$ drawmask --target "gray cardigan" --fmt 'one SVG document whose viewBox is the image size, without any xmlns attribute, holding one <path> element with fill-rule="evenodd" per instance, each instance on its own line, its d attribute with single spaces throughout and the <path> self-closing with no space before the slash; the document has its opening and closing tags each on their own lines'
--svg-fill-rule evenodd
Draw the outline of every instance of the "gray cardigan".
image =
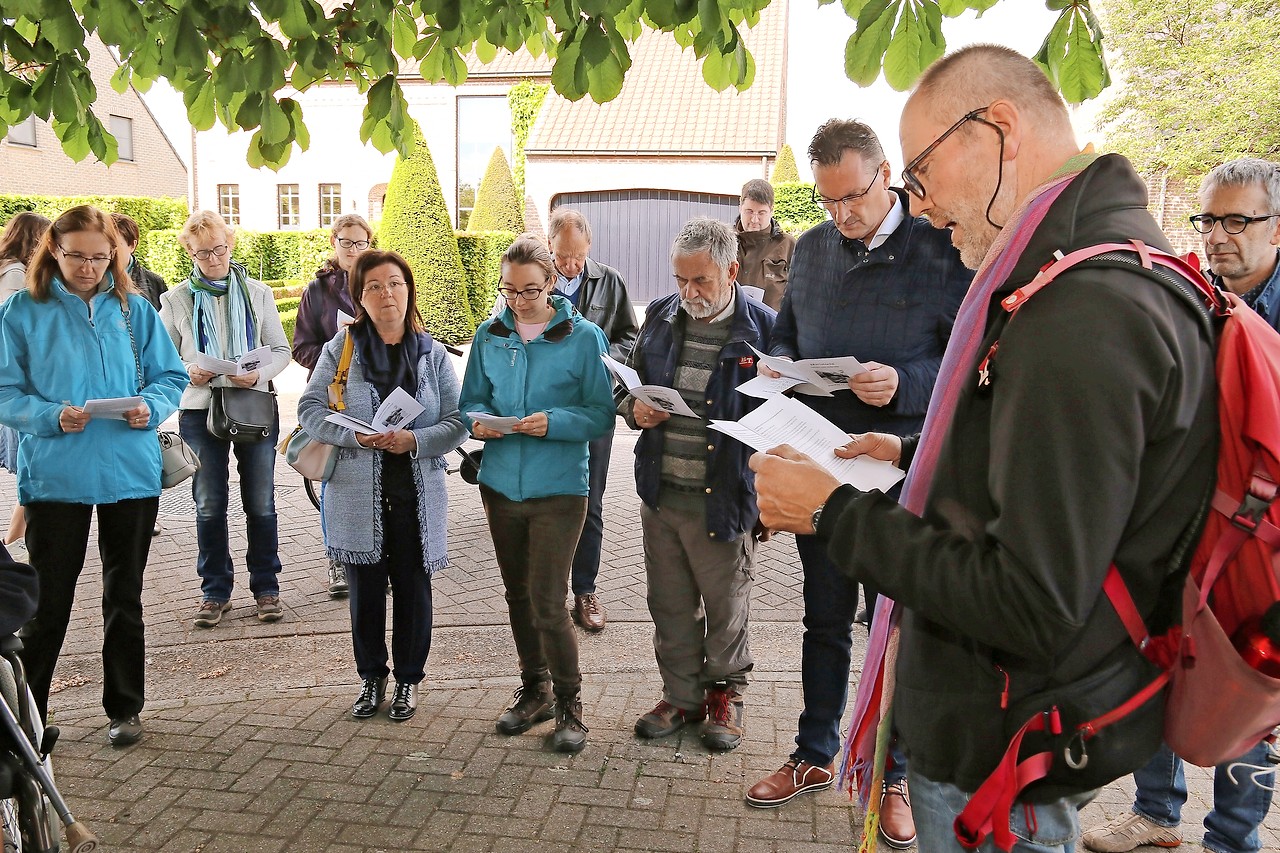
<svg viewBox="0 0 1280 853">
<path fill-rule="evenodd" d="M 315 439 L 338 447 L 334 471 L 326 487 L 323 505 L 326 548 L 332 558 L 349 565 L 378 563 L 383 554 L 381 460 L 383 451 L 360 447 L 352 430 L 326 422 L 329 385 L 333 380 L 348 331 L 344 329 L 322 349 L 319 360 L 298 405 L 298 423 Z M 447 517 L 446 463 L 443 457 L 465 442 L 467 434 L 458 411 L 460 384 L 444 347 L 438 342 L 419 358 L 416 399 L 425 409 L 409 426 L 418 444 L 411 454 L 424 568 L 430 573 L 448 564 L 446 541 Z M 344 397 L 346 414 L 369 423 L 381 401 L 376 389 L 364 378 L 358 351 L 353 356 Z"/>
<path fill-rule="evenodd" d="M 256 318 L 255 328 L 257 339 L 250 344 L 251 348 L 271 346 L 272 360 L 260 368 L 258 382 L 254 387 L 259 390 L 267 390 L 269 382 L 289 365 L 292 355 L 290 345 L 285 335 L 271 289 L 259 281 L 249 278 L 247 282 L 251 306 Z M 195 363 L 198 350 L 198 337 L 193 327 L 194 295 L 187 283 L 183 282 L 161 295 L 161 318 L 185 366 L 189 369 Z M 211 386 L 231 384 L 225 377 L 218 377 L 204 386 L 189 385 L 183 394 L 180 407 L 185 410 L 208 409 L 211 403 Z M 225 325 L 225 317 L 219 317 L 220 326 Z"/>
</svg>

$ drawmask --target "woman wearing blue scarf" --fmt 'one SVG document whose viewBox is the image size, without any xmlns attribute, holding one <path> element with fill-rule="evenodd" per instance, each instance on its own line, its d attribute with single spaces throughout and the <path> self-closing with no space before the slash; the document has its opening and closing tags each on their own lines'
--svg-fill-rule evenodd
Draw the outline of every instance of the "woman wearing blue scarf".
<svg viewBox="0 0 1280 853">
<path fill-rule="evenodd" d="M 298 420 L 310 436 L 339 448 L 323 504 L 327 554 L 348 567 L 349 599 L 356 668 L 364 684 L 350 712 L 356 718 L 373 717 L 384 697 L 388 673 L 394 673 L 395 685 L 387 715 L 396 722 L 410 719 L 417 708 L 417 685 L 423 680 L 432 627 L 431 574 L 448 564 L 446 533 L 448 512 L 444 457 L 467 438 L 458 409 L 459 382 L 444 347 L 425 332 L 417 306 L 413 274 L 398 253 L 369 250 L 358 257 L 350 274 L 350 291 L 358 319 L 324 346 L 299 406 Z M 349 334 L 354 346 L 344 395 L 345 413 L 369 423 L 381 402 L 400 387 L 425 408 L 409 425 L 369 437 L 328 422 L 328 388 L 333 381 Z M 388 670 L 385 587 L 389 578 L 393 589 L 392 646 L 394 669 Z"/>
<path fill-rule="evenodd" d="M 162 296 L 161 316 L 190 376 L 190 386 L 182 396 L 179 432 L 200 458 L 201 466 L 191 482 L 197 511 L 198 573 L 201 579 L 201 602 L 192 622 L 197 627 L 212 628 L 229 608 L 235 578 L 228 535 L 229 456 L 235 450 L 248 544 L 245 559 L 258 620 L 269 623 L 281 619 L 277 519 L 274 501 L 275 446 L 279 432 L 278 413 L 270 437 L 253 443 L 232 443 L 212 436 L 206 426 L 212 386 L 241 387 L 267 391 L 269 382 L 287 366 L 292 355 L 270 288 L 248 277 L 245 269 L 231 259 L 235 235 L 218 214 L 204 210 L 189 217 L 178 237 L 195 264 L 190 278 Z M 198 353 L 230 361 L 264 345 L 271 348 L 272 357 L 257 370 L 241 375 L 220 376 L 196 365 Z"/>
</svg>

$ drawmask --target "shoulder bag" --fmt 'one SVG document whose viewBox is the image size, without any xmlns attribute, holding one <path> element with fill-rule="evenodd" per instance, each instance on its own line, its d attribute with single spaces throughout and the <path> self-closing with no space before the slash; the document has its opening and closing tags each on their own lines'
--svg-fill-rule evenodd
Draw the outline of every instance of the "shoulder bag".
<svg viewBox="0 0 1280 853">
<path fill-rule="evenodd" d="M 318 481 L 327 481 L 332 475 L 337 458 L 336 446 L 315 440 L 299 425 L 277 445 L 277 450 L 285 459 L 286 463 L 305 478 Z M 334 380 L 328 387 L 330 410 L 339 411 L 345 409 L 344 394 L 354 347 L 353 337 L 348 331 Z"/>
<path fill-rule="evenodd" d="M 177 432 L 158 430 L 157 435 L 161 453 L 162 470 L 161 475 L 161 487 L 167 489 L 179 485 L 194 475 L 200 468 L 199 457 Z M 144 384 L 140 359 L 131 323 L 130 312 L 127 305 L 122 305 L 122 311 L 129 335 L 137 373 L 138 393 L 142 391 Z"/>
<path fill-rule="evenodd" d="M 274 391 L 261 391 L 250 388 L 216 386 L 211 389 L 212 396 L 206 426 L 209 433 L 216 438 L 236 443 L 251 443 L 260 441 L 269 436 L 275 419 L 276 407 Z"/>
</svg>

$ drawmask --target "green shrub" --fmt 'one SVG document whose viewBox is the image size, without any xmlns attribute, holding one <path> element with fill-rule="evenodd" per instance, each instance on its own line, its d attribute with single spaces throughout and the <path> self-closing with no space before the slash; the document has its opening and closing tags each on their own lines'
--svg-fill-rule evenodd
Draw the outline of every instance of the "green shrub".
<svg viewBox="0 0 1280 853">
<path fill-rule="evenodd" d="M 808 227 L 826 220 L 825 210 L 814 202 L 812 197 L 813 183 L 793 181 L 775 185 L 775 200 L 774 217 L 780 222 L 787 222 Z"/>
<path fill-rule="evenodd" d="M 159 198 L 128 196 L 50 196 L 0 195 L 0 229 L 15 214 L 22 211 L 31 210 L 53 219 L 69 208 L 83 204 L 90 204 L 108 213 L 115 212 L 124 213 L 137 221 L 141 232 L 162 229 L 180 229 L 188 215 L 185 198 Z"/>
<path fill-rule="evenodd" d="M 275 279 L 262 282 L 272 289 L 273 295 L 277 300 L 295 297 L 301 297 L 303 291 L 308 283 L 298 279 Z"/>
<path fill-rule="evenodd" d="M 800 179 L 796 162 L 793 151 L 789 144 L 784 144 L 778 154 L 770 180 L 775 187 L 783 183 L 798 182 Z"/>
<path fill-rule="evenodd" d="M 536 83 L 530 79 L 524 79 L 509 89 L 507 98 L 512 118 L 512 130 L 514 139 L 513 160 L 513 181 L 516 195 L 523 207 L 525 192 L 526 145 L 533 125 L 550 88 L 548 83 Z"/>
<path fill-rule="evenodd" d="M 514 240 L 516 234 L 503 231 L 481 233 L 460 232 L 456 234 L 460 256 L 467 279 L 467 296 L 472 315 L 480 322 L 487 318 L 495 300 L 501 272 L 501 256 Z"/>
<path fill-rule="evenodd" d="M 301 301 L 301 297 L 287 297 L 283 298 L 276 298 L 275 303 L 278 311 L 281 313 L 291 310 L 296 310 L 299 306 Z"/>
<path fill-rule="evenodd" d="M 474 206 L 466 230 L 473 232 L 506 231 L 520 233 L 524 231 L 523 203 L 516 196 L 511 174 L 503 150 L 499 146 L 494 150 L 479 188 Z"/>
<path fill-rule="evenodd" d="M 280 312 L 280 317 L 287 340 L 292 344 L 297 318 L 298 310 L 296 306 L 292 308 Z"/>
<path fill-rule="evenodd" d="M 399 252 L 413 269 L 417 290 L 417 301 L 428 331 L 440 341 L 450 343 L 466 341 L 473 335 L 477 325 L 468 304 L 467 287 L 458 246 L 432 157 L 416 123 L 411 130 L 410 156 L 397 158 L 390 180 L 383 209 L 379 241 L 382 248 Z"/>
<path fill-rule="evenodd" d="M 192 269 L 192 261 L 177 239 L 178 229 L 158 229 L 141 233 L 139 244 L 134 254 L 144 266 L 159 274 L 171 288 L 188 278 Z"/>
</svg>

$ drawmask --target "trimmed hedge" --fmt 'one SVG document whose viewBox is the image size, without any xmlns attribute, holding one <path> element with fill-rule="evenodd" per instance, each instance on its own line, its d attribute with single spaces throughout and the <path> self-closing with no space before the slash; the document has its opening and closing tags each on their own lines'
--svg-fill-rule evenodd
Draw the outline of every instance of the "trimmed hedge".
<svg viewBox="0 0 1280 853">
<path fill-rule="evenodd" d="M 292 344 L 298 313 L 298 309 L 296 306 L 288 310 L 280 311 L 280 317 L 287 340 Z"/>
<path fill-rule="evenodd" d="M 417 302 L 428 331 L 437 339 L 447 343 L 467 341 L 473 334 L 477 325 L 468 303 L 467 284 L 458 247 L 432 157 L 416 123 L 411 126 L 410 156 L 397 158 L 389 183 L 378 237 L 381 248 L 400 252 L 413 271 L 417 289 Z"/>
<path fill-rule="evenodd" d="M 516 196 L 510 168 L 501 147 L 495 147 L 484 176 L 480 184 L 473 210 L 467 225 L 467 230 L 474 232 L 509 231 L 520 234 L 524 229 L 523 203 Z"/>
<path fill-rule="evenodd" d="M 812 200 L 813 184 L 808 182 L 791 181 L 775 185 L 775 199 L 774 216 L 778 221 L 802 225 L 806 228 L 826 220 L 826 211 Z"/>
<path fill-rule="evenodd" d="M 159 229 L 179 229 L 189 215 L 185 199 L 124 196 L 36 196 L 7 194 L 0 196 L 0 229 L 17 213 L 24 211 L 34 211 L 54 220 L 67 209 L 82 204 L 90 204 L 108 213 L 117 212 L 128 215 L 137 222 L 142 233 Z"/>
<path fill-rule="evenodd" d="M 251 277 L 266 282 L 277 282 L 281 285 L 296 286 L 310 281 L 319 267 L 332 253 L 327 230 L 259 232 L 237 229 L 233 259 L 246 267 Z M 177 239 L 178 229 L 163 229 L 143 233 L 136 254 L 145 266 L 161 275 L 170 284 L 184 280 L 189 276 L 192 268 L 191 260 Z"/>
<path fill-rule="evenodd" d="M 477 324 L 487 318 L 495 302 L 501 271 L 501 256 L 518 235 L 504 231 L 493 231 L 484 233 L 458 232 L 456 236 L 463 267 L 467 278 L 467 296 L 472 315 L 477 319 Z"/>
<path fill-rule="evenodd" d="M 267 280 L 262 282 L 272 289 L 274 297 L 278 300 L 294 297 L 300 297 L 309 281 L 305 281 L 298 279 L 287 279 L 283 280 Z"/>
<path fill-rule="evenodd" d="M 792 148 L 789 144 L 784 144 L 778 154 L 771 176 L 770 181 L 775 187 L 783 183 L 799 182 L 800 178 L 797 165 Z"/>
</svg>

